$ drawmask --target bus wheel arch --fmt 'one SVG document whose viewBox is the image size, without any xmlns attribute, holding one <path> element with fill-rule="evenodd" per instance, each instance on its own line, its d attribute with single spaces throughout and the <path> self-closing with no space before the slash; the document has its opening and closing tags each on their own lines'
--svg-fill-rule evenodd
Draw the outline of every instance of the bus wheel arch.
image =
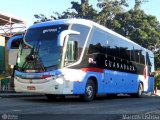
<svg viewBox="0 0 160 120">
<path fill-rule="evenodd" d="M 141 81 L 142 82 L 138 83 L 142 85 L 142 89 L 144 92 L 144 83 Z"/>
<path fill-rule="evenodd" d="M 95 87 L 95 94 L 99 93 L 98 92 L 98 85 L 97 78 L 92 76 L 93 77 L 89 77 L 88 80 L 90 80 L 94 83 Z"/>
<path fill-rule="evenodd" d="M 137 98 L 142 97 L 142 96 L 144 89 L 143 82 L 141 82 L 143 81 L 139 82 L 137 89 L 137 92 L 136 93 L 132 93 L 131 96 Z"/>
<path fill-rule="evenodd" d="M 141 97 L 143 93 L 144 89 L 144 86 L 142 81 L 141 81 L 138 86 L 138 93 L 137 97 Z"/>
<path fill-rule="evenodd" d="M 97 81 L 96 77 L 89 77 L 86 83 L 85 87 L 85 91 L 83 95 L 81 95 L 81 98 L 86 102 L 90 102 L 96 97 L 97 89 L 98 91 Z"/>
</svg>

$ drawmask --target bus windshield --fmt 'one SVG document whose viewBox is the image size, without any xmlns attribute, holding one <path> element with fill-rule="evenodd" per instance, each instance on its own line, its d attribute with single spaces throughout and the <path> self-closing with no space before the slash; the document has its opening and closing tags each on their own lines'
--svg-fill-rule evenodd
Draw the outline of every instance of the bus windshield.
<svg viewBox="0 0 160 120">
<path fill-rule="evenodd" d="M 38 70 L 38 72 L 42 70 L 57 68 L 59 66 L 61 54 L 61 47 L 59 46 L 57 46 L 58 34 L 64 30 L 68 29 L 68 25 L 56 25 L 54 26 L 49 26 L 32 28 L 28 29 L 28 30 L 25 36 L 22 45 L 21 43 L 20 50 L 18 55 L 17 64 L 17 68 L 19 68 L 19 70 L 27 72 L 28 69 L 29 73 L 31 70 L 35 72 Z"/>
</svg>

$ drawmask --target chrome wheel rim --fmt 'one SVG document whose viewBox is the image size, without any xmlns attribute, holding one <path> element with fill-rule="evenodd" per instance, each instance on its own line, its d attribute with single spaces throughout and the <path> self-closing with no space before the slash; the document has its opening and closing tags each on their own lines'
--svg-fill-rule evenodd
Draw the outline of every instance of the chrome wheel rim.
<svg viewBox="0 0 160 120">
<path fill-rule="evenodd" d="M 86 89 L 86 93 L 88 98 L 91 98 L 93 95 L 93 87 L 89 85 L 88 85 Z"/>
<path fill-rule="evenodd" d="M 139 90 L 139 96 L 143 95 L 142 94 L 142 85 L 140 83 Z"/>
</svg>

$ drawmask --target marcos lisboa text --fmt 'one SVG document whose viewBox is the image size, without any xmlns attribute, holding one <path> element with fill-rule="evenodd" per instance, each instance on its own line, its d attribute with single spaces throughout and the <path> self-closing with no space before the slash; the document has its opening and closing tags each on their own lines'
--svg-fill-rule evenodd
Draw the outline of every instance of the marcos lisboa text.
<svg viewBox="0 0 160 120">
<path fill-rule="evenodd" d="M 123 114 L 122 116 L 122 120 L 160 120 L 160 114 Z"/>
</svg>

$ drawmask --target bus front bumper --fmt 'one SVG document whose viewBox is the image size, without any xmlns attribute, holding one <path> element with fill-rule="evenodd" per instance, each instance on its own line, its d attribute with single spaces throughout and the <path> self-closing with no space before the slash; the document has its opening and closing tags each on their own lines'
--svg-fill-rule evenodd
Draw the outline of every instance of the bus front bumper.
<svg viewBox="0 0 160 120">
<path fill-rule="evenodd" d="M 35 93 L 50 94 L 73 94 L 73 82 L 69 82 L 64 80 L 60 78 L 61 79 L 52 80 L 48 80 L 45 82 L 41 82 L 37 83 L 33 81 L 46 81 L 44 80 L 46 79 L 34 80 L 30 81 L 32 80 L 28 80 L 28 82 L 25 78 L 25 80 L 21 79 L 20 80 L 16 77 L 14 80 L 15 87 L 15 91 L 18 92 L 30 92 Z"/>
</svg>

